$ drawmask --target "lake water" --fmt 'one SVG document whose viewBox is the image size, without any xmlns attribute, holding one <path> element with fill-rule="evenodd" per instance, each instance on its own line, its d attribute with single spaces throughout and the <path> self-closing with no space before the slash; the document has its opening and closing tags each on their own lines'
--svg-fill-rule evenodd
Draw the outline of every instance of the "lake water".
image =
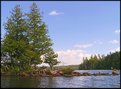
<svg viewBox="0 0 121 89">
<path fill-rule="evenodd" d="M 1 87 L 4 88 L 120 88 L 120 75 L 112 76 L 112 75 L 110 76 L 81 76 L 65 77 L 64 76 L 58 77 L 24 77 L 8 76 L 1 76 Z M 82 72 L 91 72 L 89 73 L 100 72 L 111 73 L 111 70 L 77 70 L 75 71 Z M 120 71 L 119 72 L 120 74 Z"/>
</svg>

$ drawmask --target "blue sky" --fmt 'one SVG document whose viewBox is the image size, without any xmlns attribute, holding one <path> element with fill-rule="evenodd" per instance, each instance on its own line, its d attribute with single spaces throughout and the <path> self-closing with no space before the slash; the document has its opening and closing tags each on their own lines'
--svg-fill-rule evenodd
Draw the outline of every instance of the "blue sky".
<svg viewBox="0 0 121 89">
<path fill-rule="evenodd" d="M 82 61 L 82 57 L 89 56 L 92 54 L 106 54 L 114 51 L 119 50 L 120 46 L 120 30 L 119 32 L 120 26 L 120 2 L 118 1 L 35 1 L 35 2 L 40 10 L 40 12 L 43 12 L 43 20 L 46 24 L 48 26 L 49 34 L 54 44 L 53 46 L 54 50 L 58 53 L 59 57 L 57 58 L 60 60 L 65 64 L 78 64 Z M 2 38 L 4 34 L 5 33 L 3 25 L 7 20 L 7 16 L 9 18 L 10 16 L 10 12 L 18 3 L 21 7 L 23 12 L 27 12 L 26 13 L 30 11 L 30 6 L 32 5 L 33 1 L 6 1 L 2 1 L 1 18 L 2 19 L 1 24 L 1 28 Z"/>
</svg>

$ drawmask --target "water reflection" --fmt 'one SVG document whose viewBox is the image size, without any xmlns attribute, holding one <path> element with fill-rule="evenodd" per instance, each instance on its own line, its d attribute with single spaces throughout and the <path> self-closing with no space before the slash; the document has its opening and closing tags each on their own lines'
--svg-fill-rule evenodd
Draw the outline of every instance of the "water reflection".
<svg viewBox="0 0 121 89">
<path fill-rule="evenodd" d="M 33 88 L 37 87 L 38 83 L 37 79 L 35 78 L 37 77 L 33 78 L 27 77 L 23 77 L 9 76 L 2 76 L 1 79 L 1 86 L 4 87 L 10 88 L 8 87 L 15 88 L 20 88 L 18 87 L 25 88 Z"/>
</svg>

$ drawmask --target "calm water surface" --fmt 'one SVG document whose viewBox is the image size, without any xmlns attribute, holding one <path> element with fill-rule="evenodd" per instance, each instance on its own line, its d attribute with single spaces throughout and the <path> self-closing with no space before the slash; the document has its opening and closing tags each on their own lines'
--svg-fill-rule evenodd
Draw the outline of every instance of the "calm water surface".
<svg viewBox="0 0 121 89">
<path fill-rule="evenodd" d="M 23 77 L 7 76 L 1 76 L 1 87 L 4 88 L 4 87 L 8 88 L 12 87 L 11 88 L 17 87 L 18 88 L 120 88 L 120 75 L 112 76 L 113 75 L 109 76 L 81 76 L 65 77 L 60 76 L 62 77 Z M 111 73 L 111 70 L 77 70 L 75 71 L 82 72 L 88 72 L 92 73 L 97 72 L 101 71 L 99 72 Z"/>
</svg>

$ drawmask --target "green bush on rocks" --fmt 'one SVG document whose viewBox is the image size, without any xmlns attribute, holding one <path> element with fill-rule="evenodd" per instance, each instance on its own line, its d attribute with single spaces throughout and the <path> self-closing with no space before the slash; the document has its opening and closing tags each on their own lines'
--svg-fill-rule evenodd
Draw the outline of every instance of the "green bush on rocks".
<svg viewBox="0 0 121 89">
<path fill-rule="evenodd" d="M 61 70 L 65 73 L 63 74 L 70 74 L 75 70 L 71 68 L 65 68 Z"/>
</svg>

